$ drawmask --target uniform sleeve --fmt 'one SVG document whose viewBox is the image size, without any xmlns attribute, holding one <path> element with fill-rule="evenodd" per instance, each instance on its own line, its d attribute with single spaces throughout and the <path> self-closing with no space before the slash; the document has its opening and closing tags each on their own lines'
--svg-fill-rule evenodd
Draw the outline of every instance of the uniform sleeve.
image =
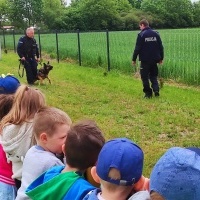
<svg viewBox="0 0 200 200">
<path fill-rule="evenodd" d="M 158 43 L 160 52 L 161 60 L 165 59 L 164 58 L 164 48 L 162 42 L 162 41 L 159 34 L 158 35 Z"/>
<path fill-rule="evenodd" d="M 18 42 L 17 48 L 17 52 L 20 58 L 24 57 L 26 55 L 23 55 L 23 50 L 24 42 L 23 37 L 21 37 Z"/>
<path fill-rule="evenodd" d="M 139 33 L 136 41 L 135 49 L 133 53 L 132 60 L 132 61 L 136 61 L 137 57 L 140 52 L 142 45 L 142 39 Z"/>
<path fill-rule="evenodd" d="M 39 52 L 38 44 L 36 42 L 36 55 L 38 59 L 40 57 Z"/>
</svg>

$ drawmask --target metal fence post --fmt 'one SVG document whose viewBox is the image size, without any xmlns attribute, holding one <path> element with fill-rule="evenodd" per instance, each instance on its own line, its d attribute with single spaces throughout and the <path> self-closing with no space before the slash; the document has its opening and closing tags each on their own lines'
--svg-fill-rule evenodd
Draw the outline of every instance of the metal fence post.
<svg viewBox="0 0 200 200">
<path fill-rule="evenodd" d="M 40 34 L 40 30 L 38 28 L 38 35 L 39 45 L 39 49 L 40 59 L 42 59 L 41 49 L 41 45 Z"/>
<path fill-rule="evenodd" d="M 106 34 L 107 48 L 107 55 L 108 67 L 108 71 L 110 71 L 110 54 L 109 41 L 109 32 L 107 28 L 106 30 Z"/>
<path fill-rule="evenodd" d="M 79 62 L 79 66 L 81 66 L 81 55 L 80 42 L 80 33 L 79 29 L 77 29 L 77 33 L 78 43 L 78 56 Z"/>
<path fill-rule="evenodd" d="M 15 54 L 16 52 L 16 48 L 15 37 L 15 33 L 14 29 L 12 31 L 13 35 L 13 39 L 14 49 Z"/>
<path fill-rule="evenodd" d="M 4 50 L 6 47 L 5 36 L 5 32 L 3 28 L 3 36 L 4 46 Z"/>
<path fill-rule="evenodd" d="M 59 64 L 59 50 L 58 47 L 59 49 L 58 44 L 58 34 L 56 30 L 56 41 L 57 55 L 57 61 Z"/>
</svg>

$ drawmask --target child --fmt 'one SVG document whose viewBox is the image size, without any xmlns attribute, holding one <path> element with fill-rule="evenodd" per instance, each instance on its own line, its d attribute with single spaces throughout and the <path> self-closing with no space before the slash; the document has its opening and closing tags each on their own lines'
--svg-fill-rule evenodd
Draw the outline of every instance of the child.
<svg viewBox="0 0 200 200">
<path fill-rule="evenodd" d="M 3 150 L 1 143 L 0 146 L 0 158 L 1 162 L 0 167 L 0 199 L 5 199 L 5 196 L 7 200 L 14 200 L 16 196 L 16 193 L 17 189 L 16 189 L 14 180 L 11 178 L 12 174 L 12 166 L 11 161 L 9 164 L 7 161 L 5 153 Z M 8 113 L 12 106 L 14 97 L 12 94 L 0 94 L 0 120 Z"/>
<path fill-rule="evenodd" d="M 63 151 L 66 157 L 67 164 L 65 167 L 61 166 L 54 167 L 44 173 L 39 177 L 27 188 L 26 193 L 31 199 L 36 200 L 42 200 L 51 199 L 62 200 L 60 199 L 69 200 L 80 200 L 90 191 L 95 188 L 91 184 L 84 179 L 83 175 L 86 169 L 91 166 L 95 165 L 98 155 L 105 141 L 101 131 L 93 121 L 86 120 L 78 123 L 71 127 L 67 135 L 65 145 L 63 145 Z"/>
<path fill-rule="evenodd" d="M 15 179 L 16 185 L 18 189 L 21 184 L 22 169 L 22 165 L 25 155 L 29 148 L 33 145 L 32 128 L 32 121 L 35 114 L 39 109 L 45 105 L 45 99 L 43 94 L 39 90 L 29 87 L 25 85 L 18 86 L 17 92 L 15 92 L 13 105 L 9 113 L 2 119 L 1 123 L 2 135 L 2 139 L 1 143 L 6 154 L 7 159 L 12 162 L 12 169 L 13 173 L 12 178 Z"/>
<path fill-rule="evenodd" d="M 48 169 L 54 166 L 59 165 L 65 165 L 54 155 L 62 153 L 62 146 L 65 142 L 67 134 L 70 128 L 71 120 L 67 114 L 61 110 L 53 107 L 44 107 L 39 110 L 36 114 L 33 121 L 33 132 L 34 132 L 37 144 L 29 149 L 26 155 L 23 163 L 22 174 L 22 185 L 18 191 L 16 200 L 29 199 L 25 193 L 26 189 L 32 181 L 33 181 L 44 172 Z"/>
<path fill-rule="evenodd" d="M 15 92 L 19 86 L 20 84 L 19 80 L 15 77 L 12 75 L 8 75 L 10 74 L 6 75 L 2 74 L 0 77 L 0 94 L 11 94 L 15 93 Z"/>
<path fill-rule="evenodd" d="M 183 148 L 179 147 L 173 147 L 168 150 L 158 161 L 155 165 L 153 169 L 150 177 L 150 181 L 151 199 L 154 200 L 200 200 L 200 160 L 199 149 L 192 148 L 188 149 Z"/>
<path fill-rule="evenodd" d="M 94 190 L 85 196 L 84 200 L 108 200 L 115 199 L 126 200 L 131 193 L 133 188 L 133 185 L 137 183 L 141 179 L 142 175 L 143 163 L 143 153 L 140 147 L 135 144 L 131 141 L 125 138 L 118 138 L 109 141 L 104 145 L 98 157 L 97 165 L 91 169 L 91 173 L 93 177 L 96 182 L 100 182 L 101 186 L 101 190 L 99 189 Z M 141 191 L 140 193 L 133 195 L 130 199 L 146 200 L 150 199 L 148 191 Z"/>
</svg>

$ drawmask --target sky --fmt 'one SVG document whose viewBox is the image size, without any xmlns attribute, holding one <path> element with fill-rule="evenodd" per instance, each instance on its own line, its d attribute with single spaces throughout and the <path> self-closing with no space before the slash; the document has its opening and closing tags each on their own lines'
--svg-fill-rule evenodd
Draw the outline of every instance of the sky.
<svg viewBox="0 0 200 200">
<path fill-rule="evenodd" d="M 71 0 L 65 0 L 65 1 L 67 4 L 68 6 L 71 2 Z"/>
</svg>

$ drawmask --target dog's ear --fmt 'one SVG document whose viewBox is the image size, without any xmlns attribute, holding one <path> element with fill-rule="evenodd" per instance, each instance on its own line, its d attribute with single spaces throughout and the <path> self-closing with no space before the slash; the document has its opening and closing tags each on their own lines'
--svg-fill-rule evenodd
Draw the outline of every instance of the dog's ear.
<svg viewBox="0 0 200 200">
<path fill-rule="evenodd" d="M 47 63 L 49 66 L 49 61 Z"/>
<path fill-rule="evenodd" d="M 43 63 L 43 66 L 46 66 L 46 63 Z"/>
</svg>

